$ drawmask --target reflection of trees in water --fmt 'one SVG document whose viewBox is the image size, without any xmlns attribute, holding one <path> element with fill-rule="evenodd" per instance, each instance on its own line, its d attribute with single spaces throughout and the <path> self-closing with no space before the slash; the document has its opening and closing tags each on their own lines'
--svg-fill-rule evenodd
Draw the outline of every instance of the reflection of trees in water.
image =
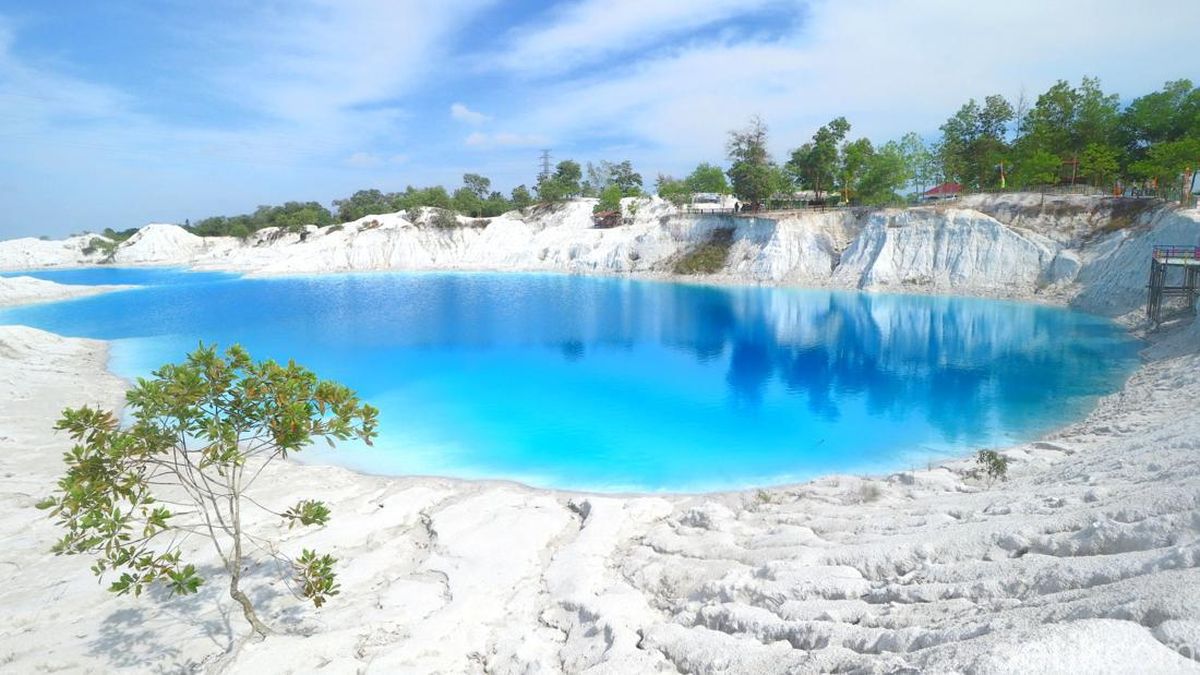
<svg viewBox="0 0 1200 675">
<path fill-rule="evenodd" d="M 901 414 L 923 405 L 926 419 L 950 441 L 981 440 L 997 420 L 1009 425 L 1027 423 L 1029 413 L 1066 399 L 1093 394 L 1108 378 L 1105 345 L 1085 340 L 1096 335 L 1097 322 L 1046 308 L 974 300 L 839 293 L 792 293 L 780 291 L 710 289 L 704 313 L 672 320 L 671 346 L 695 350 L 698 357 L 709 358 L 714 349 L 713 340 L 720 335 L 731 352 L 726 380 L 735 398 L 742 402 L 759 403 L 774 376 L 793 394 L 802 394 L 813 413 L 833 420 L 839 416 L 839 402 L 849 397 L 862 398 L 872 415 Z M 681 299 L 673 307 L 685 316 L 692 304 Z M 722 296 L 731 309 L 724 312 L 712 309 Z M 690 335 L 702 341 L 702 348 L 688 343 Z M 1104 326 L 1109 338 L 1116 333 Z"/>
<path fill-rule="evenodd" d="M 774 380 L 821 417 L 836 419 L 846 398 L 862 399 L 872 414 L 905 414 L 921 404 L 929 421 L 951 439 L 970 438 L 986 419 L 1018 425 L 1033 407 L 1057 406 L 1065 397 L 1090 394 L 1109 377 L 1105 340 L 1115 337 L 1115 330 L 1099 321 L 1035 306 L 961 299 L 681 285 L 566 276 L 424 275 L 230 281 L 97 296 L 71 303 L 71 312 L 52 304 L 12 310 L 13 319 L 67 334 L 107 338 L 176 334 L 228 343 L 237 339 L 253 346 L 256 331 L 287 341 L 289 354 L 335 379 L 348 377 L 352 360 L 370 359 L 380 372 L 400 372 L 396 348 L 478 350 L 543 346 L 557 351 L 568 364 L 582 362 L 599 349 L 633 349 L 640 345 L 659 345 L 687 352 L 706 365 L 727 359 L 725 381 L 736 402 L 759 406 Z"/>
</svg>

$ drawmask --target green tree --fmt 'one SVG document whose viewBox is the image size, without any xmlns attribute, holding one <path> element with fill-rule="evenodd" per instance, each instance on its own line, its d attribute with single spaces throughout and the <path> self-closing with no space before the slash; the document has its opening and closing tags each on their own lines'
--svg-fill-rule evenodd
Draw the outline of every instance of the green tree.
<svg viewBox="0 0 1200 675">
<path fill-rule="evenodd" d="M 795 182 L 803 189 L 812 190 L 819 201 L 824 192 L 833 189 L 841 163 L 840 149 L 851 127 L 850 123 L 843 117 L 838 117 L 819 129 L 815 133 L 810 142 L 793 151 L 791 157 L 786 165 L 786 169 Z"/>
<path fill-rule="evenodd" d="M 982 107 L 973 98 L 941 126 L 942 136 L 939 146 L 940 159 L 943 172 L 946 177 L 966 185 L 982 188 L 997 186 L 999 180 L 999 165 L 1005 158 L 1009 148 L 1006 140 L 1008 123 L 1015 117 L 1012 107 L 1002 96 L 993 95 L 985 98 Z"/>
<path fill-rule="evenodd" d="M 1157 143 L 1149 148 L 1146 159 L 1133 163 L 1130 168 L 1131 174 L 1139 178 L 1154 179 L 1158 185 L 1160 194 L 1165 194 L 1168 189 L 1173 189 L 1178 179 L 1188 169 L 1196 170 L 1200 164 L 1200 138 L 1185 138 L 1175 141 Z"/>
<path fill-rule="evenodd" d="M 339 222 L 348 222 L 360 219 L 366 216 L 390 213 L 396 211 L 392 195 L 386 195 L 376 188 L 367 190 L 359 190 L 348 198 L 335 200 L 333 204 L 337 212 L 337 218 Z"/>
<path fill-rule="evenodd" d="M 599 195 L 611 185 L 616 184 L 621 190 L 624 197 L 642 196 L 643 192 L 643 180 L 641 175 L 634 170 L 631 161 L 627 160 L 617 163 L 602 160 L 597 164 L 587 163 L 586 168 L 587 179 L 581 184 L 580 195 L 587 197 L 594 197 Z"/>
<path fill-rule="evenodd" d="M 615 184 L 611 184 L 600 192 L 599 201 L 593 208 L 593 212 L 612 211 L 620 212 L 622 193 L 620 187 Z"/>
<path fill-rule="evenodd" d="M 523 209 L 533 203 L 533 198 L 528 188 L 522 184 L 514 188 L 511 193 L 511 199 L 512 207 L 516 209 Z"/>
<path fill-rule="evenodd" d="M 463 175 L 463 186 L 469 190 L 481 201 L 486 200 L 491 192 L 491 180 L 479 174 L 467 173 Z"/>
<path fill-rule="evenodd" d="M 938 174 L 938 168 L 934 154 L 918 133 L 908 132 L 900 139 L 897 148 L 905 167 L 905 173 L 914 184 L 917 195 L 922 194 L 926 189 L 937 182 Z"/>
<path fill-rule="evenodd" d="M 641 175 L 634 170 L 631 161 L 625 160 L 613 166 L 610 176 L 612 184 L 618 186 L 623 197 L 638 197 L 643 195 L 643 180 Z"/>
<path fill-rule="evenodd" d="M 753 207 L 758 207 L 765 203 L 778 189 L 781 181 L 781 173 L 772 161 L 767 146 L 767 127 L 760 117 L 754 116 L 745 129 L 730 131 L 726 149 L 731 166 L 727 173 L 731 181 L 733 194 Z"/>
<path fill-rule="evenodd" d="M 537 187 L 539 199 L 544 202 L 559 202 L 580 195 L 582 190 L 580 182 L 582 177 L 582 170 L 579 164 L 571 160 L 563 160 L 557 164 L 554 173 L 540 181 Z"/>
<path fill-rule="evenodd" d="M 495 217 L 512 210 L 512 204 L 500 191 L 493 191 L 487 197 L 482 204 L 482 208 L 481 215 L 487 217 Z"/>
<path fill-rule="evenodd" d="M 1176 141 L 1186 138 L 1200 138 L 1200 87 L 1194 87 L 1190 80 L 1182 79 L 1166 83 L 1161 90 L 1134 99 L 1121 114 L 1118 124 L 1118 142 L 1126 151 L 1125 163 L 1144 161 L 1151 147 L 1157 144 Z"/>
<path fill-rule="evenodd" d="M 481 215 L 483 206 L 483 202 L 477 194 L 469 187 L 464 186 L 457 189 L 452 196 L 452 208 L 456 211 L 475 217 Z"/>
<path fill-rule="evenodd" d="M 318 607 L 338 592 L 332 557 L 305 550 L 294 560 L 282 555 L 274 543 L 244 531 L 243 511 L 261 507 L 291 526 L 325 525 L 331 513 L 323 502 L 304 498 L 287 508 L 271 508 L 248 495 L 266 464 L 305 449 L 316 437 L 330 441 L 357 438 L 369 443 L 375 435 L 377 410 L 360 402 L 349 388 L 319 378 L 293 362 L 283 367 L 273 361 L 253 362 L 245 351 L 236 345 L 223 354 L 203 345 L 180 364 L 163 366 L 149 379 L 141 379 L 126 396 L 132 425 L 121 429 L 114 413 L 89 407 L 65 410 L 56 428 L 67 432 L 76 445 L 65 457 L 67 467 L 54 495 L 39 503 L 66 533 L 53 547 L 54 553 L 93 556 L 95 575 L 119 574 L 109 587 L 113 593 L 139 595 L 147 585 L 161 584 L 173 594 L 192 594 L 205 582 L 194 565 L 184 562 L 181 544 L 188 535 L 209 539 L 229 576 L 229 596 L 238 603 L 254 632 L 263 636 L 270 632 L 239 585 L 251 548 L 290 567 L 302 594 Z"/>
<path fill-rule="evenodd" d="M 693 193 L 712 193 L 722 195 L 730 194 L 730 188 L 725 173 L 720 167 L 707 163 L 700 163 L 684 181 L 689 191 Z"/>
<path fill-rule="evenodd" d="M 886 144 L 869 156 L 859 179 L 856 194 L 859 203 L 871 205 L 884 205 L 902 201 L 897 192 L 913 178 L 912 162 L 905 154 L 903 143 L 894 141 Z"/>
<path fill-rule="evenodd" d="M 688 181 L 675 179 L 661 173 L 656 180 L 656 192 L 658 196 L 670 202 L 676 206 L 682 206 L 690 203 L 693 195 L 693 191 Z M 721 173 L 722 179 L 724 178 L 723 172 Z"/>
<path fill-rule="evenodd" d="M 874 156 L 874 150 L 870 141 L 864 137 L 845 144 L 842 153 L 842 160 L 839 170 L 839 186 L 844 201 L 850 202 L 855 199 L 860 180 Z"/>
<path fill-rule="evenodd" d="M 1115 176 L 1119 167 L 1119 156 L 1117 151 L 1111 147 L 1097 143 L 1092 143 L 1085 147 L 1080 157 L 1080 172 L 1091 181 L 1093 186 L 1100 186 Z"/>
<path fill-rule="evenodd" d="M 1116 142 L 1119 117 L 1119 97 L 1115 94 L 1104 94 L 1098 79 L 1084 77 L 1079 88 L 1074 88 L 1067 81 L 1059 80 L 1038 98 L 1023 122 L 1025 133 L 1017 147 L 1017 164 L 1037 151 L 1052 153 L 1062 160 L 1081 161 L 1081 153 L 1090 145 L 1110 145 Z"/>
<path fill-rule="evenodd" d="M 1017 164 L 1013 175 L 1013 179 L 1017 186 L 1024 188 L 1041 185 L 1049 185 L 1057 182 L 1061 166 L 1061 159 L 1056 155 L 1048 151 L 1039 149 L 1026 156 Z"/>
</svg>

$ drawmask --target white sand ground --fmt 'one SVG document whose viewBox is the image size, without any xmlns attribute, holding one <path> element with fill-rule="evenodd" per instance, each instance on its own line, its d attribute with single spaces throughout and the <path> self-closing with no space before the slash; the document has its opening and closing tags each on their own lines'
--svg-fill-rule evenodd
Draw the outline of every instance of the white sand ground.
<svg viewBox="0 0 1200 675">
<path fill-rule="evenodd" d="M 62 300 L 126 289 L 132 287 L 115 285 L 103 286 L 67 285 L 25 276 L 0 277 L 0 307 L 14 305 Z"/>
<path fill-rule="evenodd" d="M 277 534 L 287 551 L 319 546 L 341 558 L 342 593 L 320 611 L 297 602 L 264 566 L 252 566 L 253 596 L 269 622 L 286 633 L 259 643 L 241 644 L 245 629 L 216 576 L 200 597 L 166 600 L 113 598 L 91 577 L 85 560 L 46 554 L 57 533 L 32 505 L 51 488 L 67 440 L 49 430 L 61 407 L 82 403 L 119 406 L 123 384 L 105 371 L 105 344 L 0 326 L 0 539 L 0 570 L 0 671 L 225 670 L 232 672 L 761 673 L 792 672 L 1200 672 L 1200 322 L 1156 335 L 1144 365 L 1119 393 L 1104 399 L 1087 419 L 1036 443 L 1009 448 L 1011 480 L 989 487 L 963 475 L 970 463 L 960 461 L 874 479 L 840 476 L 764 492 L 662 497 L 575 495 L 500 483 L 364 476 L 336 468 L 278 464 L 263 483 L 262 501 L 278 506 L 308 495 L 330 499 L 334 524 L 319 531 L 289 531 L 266 519 L 253 527 Z M 867 271 L 895 270 L 905 289 L 1036 295 L 1041 282 L 1002 276 L 987 257 L 1030 261 L 1026 241 L 1046 247 L 1048 267 L 1066 250 L 1080 262 L 1052 298 L 1135 320 L 1147 248 L 1157 237 L 1200 238 L 1194 214 L 1154 213 L 1136 227 L 1065 243 L 969 214 L 940 218 L 894 214 L 870 237 L 871 219 L 834 249 L 845 266 L 850 247 L 880 244 Z M 761 260 L 793 271 L 777 228 Z M 215 559 L 201 548 L 194 559 L 207 570 Z M 904 276 L 917 268 L 932 272 L 922 280 Z"/>
</svg>

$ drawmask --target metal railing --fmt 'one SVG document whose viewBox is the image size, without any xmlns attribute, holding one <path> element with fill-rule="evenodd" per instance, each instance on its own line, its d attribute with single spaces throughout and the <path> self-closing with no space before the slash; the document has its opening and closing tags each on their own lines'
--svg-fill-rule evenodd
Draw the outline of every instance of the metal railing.
<svg viewBox="0 0 1200 675">
<path fill-rule="evenodd" d="M 1185 259 L 1200 260 L 1200 246 L 1193 247 L 1189 246 L 1159 245 L 1155 245 L 1153 251 L 1153 258 L 1157 260 L 1172 259 Z"/>
<path fill-rule="evenodd" d="M 795 213 L 822 212 L 826 211 L 863 208 L 847 204 L 837 205 L 790 205 L 786 207 L 764 207 L 757 209 L 747 207 L 735 211 L 732 207 L 697 208 L 685 206 L 680 209 L 679 213 L 683 215 L 723 215 L 753 217 L 780 215 Z"/>
</svg>

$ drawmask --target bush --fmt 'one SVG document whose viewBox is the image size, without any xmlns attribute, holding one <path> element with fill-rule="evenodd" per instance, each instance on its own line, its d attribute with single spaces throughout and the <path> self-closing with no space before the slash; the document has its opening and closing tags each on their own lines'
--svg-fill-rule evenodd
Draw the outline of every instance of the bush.
<svg viewBox="0 0 1200 675">
<path fill-rule="evenodd" d="M 704 274 L 712 274 L 721 270 L 725 264 L 732 244 L 734 228 L 719 228 L 714 230 L 706 241 L 685 254 L 674 265 L 673 270 L 675 274 L 685 275 Z"/>
<path fill-rule="evenodd" d="M 111 260 L 119 243 L 99 237 L 93 237 L 81 251 L 85 255 L 101 254 L 105 261 Z"/>
<path fill-rule="evenodd" d="M 980 450 L 976 455 L 977 469 L 973 470 L 973 475 L 978 476 L 983 475 L 990 487 L 996 480 L 1007 481 L 1008 458 L 993 450 Z"/>
<path fill-rule="evenodd" d="M 432 226 L 439 229 L 454 229 L 460 227 L 456 212 L 448 209 L 438 209 L 434 214 L 430 221 Z"/>
<path fill-rule="evenodd" d="M 290 526 L 326 525 L 331 512 L 323 502 L 306 498 L 279 512 L 246 495 L 267 463 L 305 449 L 317 437 L 329 441 L 357 438 L 369 443 L 375 435 L 377 410 L 361 403 L 349 388 L 318 378 L 295 363 L 255 362 L 237 345 L 223 354 L 203 345 L 183 363 L 165 366 L 137 384 L 126 396 L 132 425 L 121 429 L 114 413 L 89 407 L 65 410 L 55 429 L 65 430 L 76 444 L 65 456 L 67 468 L 55 494 L 39 503 L 66 533 L 53 547 L 55 554 L 92 555 L 94 575 L 119 574 L 108 591 L 139 596 L 147 585 L 164 585 L 171 594 L 194 594 L 205 581 L 195 566 L 182 561 L 182 542 L 192 535 L 210 540 L 229 575 L 229 596 L 238 603 L 255 634 L 269 633 L 239 585 L 252 547 L 291 568 L 303 596 L 319 607 L 338 592 L 332 558 L 305 549 L 295 561 L 280 553 L 274 542 L 244 533 L 242 514 L 252 506 L 275 515 Z"/>
</svg>

